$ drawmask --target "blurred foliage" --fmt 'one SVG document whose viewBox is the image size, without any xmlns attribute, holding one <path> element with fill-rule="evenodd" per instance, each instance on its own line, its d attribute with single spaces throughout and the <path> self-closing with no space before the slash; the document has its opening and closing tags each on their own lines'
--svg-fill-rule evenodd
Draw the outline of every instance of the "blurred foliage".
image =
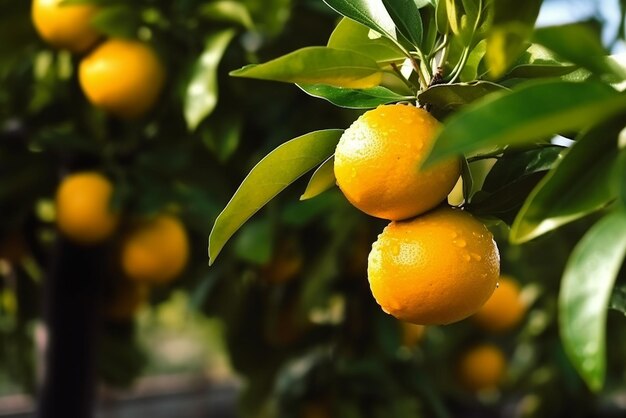
<svg viewBox="0 0 626 418">
<path fill-rule="evenodd" d="M 301 177 L 254 215 L 221 251 L 219 261 L 209 269 L 205 245 L 212 225 L 248 172 L 268 153 L 287 140 L 314 131 L 347 127 L 365 108 L 418 96 L 396 81 L 382 87 L 347 91 L 323 84 L 289 85 L 230 77 L 228 72 L 247 65 L 262 63 L 301 48 L 328 44 L 355 45 L 355 38 L 370 31 L 343 19 L 319 0 L 134 0 L 68 0 L 102 5 L 93 23 L 105 36 L 138 38 L 155 45 L 170 75 L 157 107 L 138 121 L 121 121 L 90 106 L 80 90 L 76 70 L 81 57 L 49 48 L 36 34 L 30 20 L 30 2 L 0 1 L 0 243 L 19 242 L 19 252 L 0 252 L 0 384 L 36 391 L 35 326 L 42 318 L 42 286 L 51 268 L 56 241 L 53 198 L 60 179 L 69 172 L 93 168 L 104 172 L 115 182 L 115 205 L 123 214 L 122 228 L 108 244 L 113 255 L 125 228 L 136 218 L 169 209 L 177 212 L 190 232 L 192 253 L 189 266 L 177 282 L 150 290 L 149 308 L 139 312 L 138 319 L 104 320 L 99 328 L 99 379 L 112 386 L 127 387 L 141 374 L 193 371 L 175 361 L 184 355 L 199 363 L 203 356 L 220 356 L 222 341 L 230 364 L 243 381 L 240 415 L 252 417 L 489 417 L 622 416 L 625 391 L 624 271 L 619 272 L 608 318 L 606 387 L 592 395 L 569 361 L 559 336 L 557 299 L 563 270 L 575 244 L 604 212 L 581 211 L 586 216 L 522 245 L 508 244 L 508 226 L 492 222 L 502 255 L 502 271 L 520 280 L 529 309 L 520 328 L 502 335 L 487 335 L 468 321 L 444 327 L 429 327 L 418 346 L 404 346 L 400 322 L 383 313 L 371 298 L 366 275 L 367 253 L 385 222 L 368 218 L 348 204 L 337 189 L 325 190 L 333 180 L 320 174 L 315 188 Z M 520 31 L 507 13 L 496 12 L 500 33 L 508 42 L 495 45 L 483 30 L 484 20 L 463 1 L 439 1 L 453 9 L 422 7 L 434 1 L 417 1 L 419 17 L 398 27 L 411 45 L 418 45 L 425 54 L 433 54 L 439 29 L 456 39 L 446 71 L 462 82 L 434 85 L 418 94 L 436 115 L 443 118 L 494 92 L 505 96 L 522 81 L 551 76 L 558 87 L 561 77 L 612 81 L 617 67 L 608 61 L 598 67 L 576 46 L 558 51 L 568 64 L 548 51 L 564 32 L 537 31 L 537 44 L 525 51 L 520 44 L 531 32 L 535 6 L 530 5 Z M 562 156 L 563 147 L 543 142 L 538 146 L 511 147 L 496 155 L 470 152 L 464 176 L 466 209 L 486 218 L 512 223 L 529 193 Z M 467 348 L 478 342 L 494 342 L 505 351 L 509 364 L 503 385 L 495 392 L 473 394 L 461 387 L 456 378 L 456 359 Z M 370 53 L 375 63 L 398 55 L 397 46 L 377 39 L 374 48 L 362 44 L 357 51 Z M 570 186 L 583 188 L 590 153 L 581 152 Z M 491 78 L 472 83 L 485 69 L 485 61 L 506 67 L 497 85 Z M 119 280 L 119 266 L 108 256 L 98 266 L 109 271 L 112 281 Z M 205 350 L 166 344 L 177 339 L 204 343 Z M 583 105 L 602 111 L 605 90 L 594 89 L 600 99 Z M 578 114 L 558 111 L 558 121 L 574 120 Z M 467 19 L 473 19 L 480 40 L 467 30 Z M 570 26 L 569 38 L 589 31 Z M 557 127 L 570 137 L 572 126 L 565 122 Z M 329 5 L 348 7 L 351 2 L 327 1 Z M 393 21 L 403 23 L 403 13 L 395 11 Z M 306 189 L 315 199 L 299 201 Z M 515 132 L 528 124 L 518 117 Z M 597 52 L 597 38 L 585 38 Z M 488 174 L 481 164 L 493 159 Z M 320 152 L 317 163 L 325 161 L 328 153 Z M 576 111 L 580 100 L 568 103 Z M 543 207 L 554 209 L 546 198 Z M 553 126 L 539 137 L 551 135 Z M 211 318 L 207 325 L 199 315 Z"/>
</svg>

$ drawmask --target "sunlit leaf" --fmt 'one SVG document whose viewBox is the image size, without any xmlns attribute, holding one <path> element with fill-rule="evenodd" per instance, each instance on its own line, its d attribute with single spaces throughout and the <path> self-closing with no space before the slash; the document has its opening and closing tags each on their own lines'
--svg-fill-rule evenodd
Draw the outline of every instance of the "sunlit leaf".
<svg viewBox="0 0 626 418">
<path fill-rule="evenodd" d="M 584 25 L 580 24 L 569 24 L 569 25 L 541 28 L 536 30 L 533 37 L 535 42 L 541 44 L 555 53 L 563 59 L 587 69 L 593 73 L 600 75 L 610 74 L 623 80 L 626 76 L 626 71 L 612 61 L 608 59 L 606 50 L 602 45 L 601 40 L 591 29 Z M 572 42 L 573 38 L 577 42 Z"/>
<path fill-rule="evenodd" d="M 254 25 L 249 12 L 245 5 L 236 1 L 230 0 L 219 0 L 203 4 L 200 10 L 200 14 L 214 20 L 222 20 L 237 23 L 248 29 L 252 29 Z"/>
<path fill-rule="evenodd" d="M 372 32 L 368 27 L 351 19 L 343 17 L 333 31 L 328 41 L 327 46 L 334 49 L 344 49 L 360 53 L 369 57 L 381 64 L 393 62 L 400 62 L 407 58 L 405 53 L 389 39 Z"/>
<path fill-rule="evenodd" d="M 388 12 L 401 34 L 416 47 L 421 46 L 423 35 L 423 27 L 418 5 L 415 0 L 382 0 L 383 3 Z"/>
<path fill-rule="evenodd" d="M 356 21 L 392 39 L 396 39 L 395 24 L 389 15 L 381 0 L 323 0 L 327 5 L 340 14 Z"/>
<path fill-rule="evenodd" d="M 462 82 L 469 82 L 478 79 L 478 70 L 479 66 L 485 55 L 486 51 L 487 44 L 486 40 L 482 40 L 474 47 L 469 55 L 467 60 L 461 72 L 459 77 Z"/>
<path fill-rule="evenodd" d="M 527 39 L 531 36 L 535 21 L 538 15 L 542 0 L 519 1 L 515 0 L 499 0 L 491 2 L 493 9 L 493 21 L 487 37 L 486 61 L 492 78 L 498 78 L 504 74 L 510 66 L 526 48 Z"/>
<path fill-rule="evenodd" d="M 626 254 L 626 211 L 617 211 L 606 216 L 590 229 L 576 246 L 569 258 L 563 277 L 559 294 L 559 328 L 564 347 L 570 359 L 591 390 L 598 391 L 602 389 L 606 372 L 606 319 L 609 300 L 616 278 Z"/>
<path fill-rule="evenodd" d="M 335 186 L 336 182 L 334 172 L 334 157 L 330 157 L 317 168 L 310 179 L 305 191 L 300 198 L 300 200 L 306 200 L 317 196 L 323 192 Z"/>
<path fill-rule="evenodd" d="M 436 7 L 435 20 L 437 29 L 439 33 L 444 35 L 448 33 L 450 29 L 450 26 L 448 22 L 447 1 L 445 0 L 438 0 Z"/>
<path fill-rule="evenodd" d="M 531 44 L 521 55 L 518 59 L 512 66 L 511 70 L 507 73 L 506 77 L 511 78 L 518 77 L 522 78 L 545 77 L 552 77 L 561 76 L 575 71 L 578 67 L 571 64 L 560 61 L 554 54 L 542 46 L 537 44 Z"/>
<path fill-rule="evenodd" d="M 371 109 L 383 104 L 393 103 L 401 101 L 414 100 L 414 97 L 400 95 L 384 87 L 380 86 L 364 89 L 352 89 L 330 86 L 322 84 L 311 84 L 301 85 L 297 85 L 309 95 L 327 100 L 335 105 L 346 108 L 357 109 Z"/>
<path fill-rule="evenodd" d="M 263 158 L 250 172 L 216 220 L 209 238 L 209 261 L 211 265 L 230 237 L 256 212 L 290 184 L 312 168 L 322 163 L 332 154 L 343 131 L 339 130 L 324 130 L 309 133 L 291 140 L 281 145 Z"/>
<path fill-rule="evenodd" d="M 367 56 L 356 52 L 325 47 L 306 47 L 275 59 L 261 64 L 246 66 L 238 70 L 232 71 L 230 75 L 235 76 L 295 83 L 314 84 L 319 83 L 342 87 L 355 88 L 365 88 L 377 86 L 382 81 L 382 74 L 376 62 Z"/>
<path fill-rule="evenodd" d="M 619 119 L 607 124 L 601 124 L 580 137 L 558 165 L 547 175 L 525 202 L 513 224 L 510 236 L 511 241 L 519 243 L 527 241 L 599 209 L 615 198 L 616 191 L 611 186 L 611 177 L 617 154 L 617 137 L 624 125 L 624 121 Z"/>
<path fill-rule="evenodd" d="M 466 107 L 449 118 L 444 125 L 425 164 L 430 165 L 444 158 L 494 146 L 527 143 L 551 136 L 561 131 L 576 131 L 590 126 L 626 109 L 626 95 L 617 92 L 606 84 L 594 81 L 589 81 L 582 83 L 573 83 L 557 80 L 543 80 L 539 82 L 529 82 L 522 85 L 516 91 L 494 93 Z"/>
<path fill-rule="evenodd" d="M 186 89 L 184 104 L 184 113 L 187 124 L 190 130 L 194 130 L 214 109 L 217 103 L 218 90 L 217 81 L 217 69 L 220 61 L 227 47 L 236 32 L 230 28 L 216 33 L 208 37 L 205 43 L 205 49 L 196 62 L 191 79 Z"/>
</svg>

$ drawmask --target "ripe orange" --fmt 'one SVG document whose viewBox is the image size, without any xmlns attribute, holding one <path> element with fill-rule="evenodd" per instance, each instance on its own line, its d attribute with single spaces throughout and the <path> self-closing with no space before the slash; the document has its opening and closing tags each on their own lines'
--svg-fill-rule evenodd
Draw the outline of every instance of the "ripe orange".
<svg viewBox="0 0 626 418">
<path fill-rule="evenodd" d="M 189 246 L 187 234 L 184 226 L 178 218 L 170 215 L 161 215 L 153 219 L 144 222 L 134 229 L 125 239 L 122 245 L 121 261 L 123 270 L 130 279 L 149 284 L 161 284 L 169 282 L 177 277 L 183 270 L 187 263 L 189 252 Z"/>
<path fill-rule="evenodd" d="M 98 10 L 94 5 L 86 4 L 61 5 L 62 0 L 33 0 L 32 4 L 31 15 L 34 26 L 41 37 L 50 44 L 58 48 L 64 48 L 76 53 L 83 52 L 93 45 L 101 35 L 91 26 L 90 20 L 94 17 Z"/>
<path fill-rule="evenodd" d="M 484 225 L 462 210 L 443 207 L 411 220 L 391 222 L 383 231 L 373 245 L 368 262 L 368 276 L 372 294 L 383 310 L 401 320 L 421 325 L 447 324 L 461 320 L 475 313 L 493 293 L 499 276 L 499 253 L 491 233 Z"/>
<path fill-rule="evenodd" d="M 101 174 L 96 172 L 81 172 L 67 176 L 61 183 L 56 194 L 56 221 L 59 231 L 73 241 L 84 244 L 92 244 L 102 241 L 110 236 L 116 228 L 118 223 L 118 215 L 111 210 L 111 200 L 113 192 L 113 186 L 109 180 Z"/>
<path fill-rule="evenodd" d="M 514 328 L 523 318 L 526 311 L 526 307 L 520 296 L 520 289 L 518 283 L 508 276 L 501 276 L 499 280 L 499 285 L 491 297 L 472 318 L 478 326 L 487 331 L 494 332 L 503 332 Z"/>
<path fill-rule="evenodd" d="M 499 347 L 489 344 L 481 344 L 470 349 L 461 356 L 458 365 L 458 378 L 463 386 L 472 391 L 479 391 L 483 390 L 496 389 L 503 379 L 507 365 L 506 357 Z"/>
<path fill-rule="evenodd" d="M 441 203 L 453 188 L 460 175 L 460 161 L 456 158 L 445 161 L 427 170 L 421 170 L 420 166 L 430 150 L 440 123 L 426 111 L 411 105 L 394 104 L 380 106 L 361 115 L 343 134 L 336 148 L 334 159 L 334 171 L 338 185 L 348 200 L 361 211 L 376 217 L 392 220 L 400 220 L 409 218 L 425 212 Z"/>
<path fill-rule="evenodd" d="M 152 48 L 146 44 L 138 41 L 116 39 L 112 39 L 105 42 L 82 60 L 79 66 L 79 80 L 82 88 L 89 101 L 95 106 L 120 117 L 130 119 L 140 117 L 153 107 L 159 96 L 165 81 L 165 68 Z"/>
</svg>

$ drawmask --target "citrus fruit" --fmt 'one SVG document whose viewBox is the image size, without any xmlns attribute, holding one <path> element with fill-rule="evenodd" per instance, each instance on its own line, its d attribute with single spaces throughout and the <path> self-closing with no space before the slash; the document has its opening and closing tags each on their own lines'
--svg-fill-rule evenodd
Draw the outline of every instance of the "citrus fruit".
<svg viewBox="0 0 626 418">
<path fill-rule="evenodd" d="M 490 231 L 470 214 L 459 209 L 443 207 L 408 221 L 392 221 L 383 231 L 373 245 L 368 259 L 368 277 L 372 294 L 383 310 L 401 320 L 421 325 L 447 324 L 461 320 L 475 313 L 493 293 L 499 276 L 499 253 Z"/>
<path fill-rule="evenodd" d="M 165 81 L 165 69 L 153 49 L 145 43 L 131 40 L 112 39 L 103 43 L 80 62 L 79 69 L 79 80 L 82 88 L 89 101 L 95 106 L 120 117 L 130 119 L 140 117 L 153 107 L 159 96 Z"/>
<path fill-rule="evenodd" d="M 433 208 L 443 201 L 454 186 L 460 175 L 460 160 L 456 158 L 444 161 L 426 170 L 421 170 L 420 166 L 433 145 L 440 123 L 426 111 L 411 105 L 394 104 L 380 106 L 363 114 L 343 133 L 337 146 L 334 157 L 334 171 L 337 183 L 346 197 L 355 207 L 372 216 L 392 220 L 401 220 L 415 216 Z"/>
<path fill-rule="evenodd" d="M 463 353 L 459 360 L 458 367 L 458 377 L 462 385 L 468 389 L 474 391 L 479 391 L 492 389 L 496 389 L 501 382 L 504 376 L 507 362 L 504 354 L 500 348 L 491 344 L 482 344 L 474 347 Z"/>
<path fill-rule="evenodd" d="M 118 215 L 111 210 L 111 200 L 113 192 L 113 186 L 109 180 L 101 174 L 96 172 L 79 172 L 68 176 L 62 181 L 56 192 L 56 221 L 59 231 L 67 237 L 76 242 L 84 244 L 91 244 L 99 242 L 109 237 L 114 231 L 118 223 Z"/>
<path fill-rule="evenodd" d="M 523 318 L 526 311 L 526 307 L 520 296 L 520 288 L 517 282 L 510 277 L 502 275 L 499 280 L 497 288 L 489 299 L 472 318 L 478 326 L 487 331 L 494 332 L 503 332 L 514 328 Z"/>
<path fill-rule="evenodd" d="M 128 277 L 137 281 L 150 284 L 160 284 L 169 282 L 177 277 L 183 270 L 187 263 L 189 252 L 189 245 L 186 230 L 179 219 L 170 215 L 161 215 L 143 222 L 130 232 L 123 242 L 121 258 L 123 270 Z"/>
<path fill-rule="evenodd" d="M 82 4 L 62 5 L 62 0 L 33 0 L 32 4 L 31 13 L 32 20 L 35 27 L 40 36 L 47 42 L 54 47 L 67 49 L 75 53 L 83 52 L 93 45 L 101 35 L 91 26 L 91 20 L 99 10 L 94 5 L 88 4 Z"/>
</svg>

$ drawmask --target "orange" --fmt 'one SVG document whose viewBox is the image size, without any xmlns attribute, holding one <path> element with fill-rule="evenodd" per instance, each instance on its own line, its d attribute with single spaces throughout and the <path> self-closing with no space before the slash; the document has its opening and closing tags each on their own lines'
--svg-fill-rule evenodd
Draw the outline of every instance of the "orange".
<svg viewBox="0 0 626 418">
<path fill-rule="evenodd" d="M 64 235 L 74 241 L 83 244 L 93 244 L 103 241 L 113 233 L 118 223 L 118 216 L 111 208 L 111 200 L 113 193 L 113 186 L 109 180 L 101 174 L 96 172 L 81 172 L 67 176 L 61 183 L 56 193 L 56 221 L 59 231 Z"/>
<path fill-rule="evenodd" d="M 461 164 L 458 158 L 447 160 L 427 170 L 421 170 L 420 166 L 428 154 L 434 142 L 440 123 L 426 111 L 411 105 L 383 105 L 364 113 L 343 133 L 337 146 L 334 157 L 334 171 L 338 186 L 353 205 L 369 215 L 390 220 L 401 220 L 415 216 L 433 208 L 443 201 L 455 185 L 460 175 Z"/>
<path fill-rule="evenodd" d="M 520 288 L 517 282 L 511 278 L 503 275 L 499 278 L 498 287 L 490 298 L 472 318 L 478 326 L 487 331 L 494 332 L 502 332 L 510 330 L 520 323 L 523 318 L 526 311 L 526 307 L 520 296 Z"/>
<path fill-rule="evenodd" d="M 54 47 L 67 49 L 74 53 L 83 52 L 93 45 L 101 35 L 91 26 L 91 20 L 99 10 L 93 5 L 89 4 L 61 5 L 62 0 L 33 0 L 32 4 L 31 15 L 34 26 L 41 37 Z"/>
<path fill-rule="evenodd" d="M 421 325 L 447 324 L 461 320 L 475 313 L 493 293 L 499 276 L 499 253 L 490 231 L 480 222 L 463 210 L 443 207 L 411 220 L 391 222 L 378 237 L 371 250 L 368 262 L 368 276 L 372 294 L 383 310 L 401 320 Z"/>
<path fill-rule="evenodd" d="M 481 344 L 470 349 L 461 356 L 458 365 L 458 378 L 463 386 L 472 391 L 492 390 L 497 388 L 504 376 L 507 365 L 506 357 L 499 347 L 489 344 Z"/>
<path fill-rule="evenodd" d="M 187 263 L 189 252 L 189 246 L 187 234 L 184 226 L 178 218 L 170 215 L 161 215 L 153 219 L 145 221 L 135 228 L 125 239 L 122 245 L 121 261 L 123 270 L 130 279 L 149 284 L 161 284 L 169 282 L 177 277 L 183 270 Z"/>
<path fill-rule="evenodd" d="M 79 78 L 80 84 L 89 101 L 95 106 L 120 117 L 130 119 L 142 116 L 153 107 L 158 99 L 165 81 L 165 69 L 154 50 L 146 44 L 138 41 L 117 39 L 111 39 L 102 44 L 79 63 Z"/>
</svg>

